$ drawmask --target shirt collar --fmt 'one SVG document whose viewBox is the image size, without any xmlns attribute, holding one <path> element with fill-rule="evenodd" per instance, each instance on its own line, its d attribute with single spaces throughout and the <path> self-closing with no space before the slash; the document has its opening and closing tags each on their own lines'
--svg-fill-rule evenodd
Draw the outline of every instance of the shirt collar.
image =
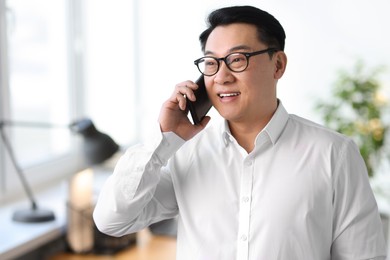
<svg viewBox="0 0 390 260">
<path fill-rule="evenodd" d="M 234 140 L 234 138 L 231 134 L 228 124 L 228 121 L 226 120 L 224 120 L 222 126 L 222 139 L 224 146 L 228 146 L 228 144 Z"/>
<path fill-rule="evenodd" d="M 284 129 L 287 123 L 289 116 L 281 101 L 279 99 L 278 102 L 278 106 L 273 116 L 266 126 L 262 131 L 266 131 L 270 138 L 273 145 L 275 145 Z"/>
<path fill-rule="evenodd" d="M 278 106 L 274 114 L 271 119 L 259 135 L 264 132 L 264 133 L 268 135 L 269 138 L 273 145 L 275 145 L 279 138 L 288 120 L 289 116 L 281 101 L 279 99 L 278 101 Z M 223 144 L 226 146 L 231 142 L 235 139 L 234 138 L 231 133 L 229 127 L 227 120 L 224 120 L 221 131 Z"/>
</svg>

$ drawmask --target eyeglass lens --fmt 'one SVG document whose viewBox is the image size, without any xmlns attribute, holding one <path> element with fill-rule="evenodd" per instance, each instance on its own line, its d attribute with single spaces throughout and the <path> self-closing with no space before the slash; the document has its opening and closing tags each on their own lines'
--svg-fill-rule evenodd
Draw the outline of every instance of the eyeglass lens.
<svg viewBox="0 0 390 260">
<path fill-rule="evenodd" d="M 248 65 L 248 61 L 246 56 L 240 53 L 233 53 L 229 55 L 224 59 L 224 60 L 229 69 L 235 72 L 240 72 L 246 69 L 247 65 Z M 218 72 L 219 66 L 219 60 L 213 57 L 205 57 L 197 61 L 197 65 L 200 71 L 201 72 L 206 75 L 213 75 Z"/>
</svg>

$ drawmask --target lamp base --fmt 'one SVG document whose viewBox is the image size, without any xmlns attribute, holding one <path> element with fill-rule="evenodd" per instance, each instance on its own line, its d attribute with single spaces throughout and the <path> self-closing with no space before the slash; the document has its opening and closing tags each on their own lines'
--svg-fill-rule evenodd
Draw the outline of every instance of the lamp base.
<svg viewBox="0 0 390 260">
<path fill-rule="evenodd" d="M 35 208 L 37 209 L 29 209 L 19 210 L 15 211 L 12 217 L 13 221 L 20 222 L 31 223 L 35 223 L 51 221 L 55 220 L 55 216 L 53 212 L 49 210 L 41 209 Z"/>
</svg>

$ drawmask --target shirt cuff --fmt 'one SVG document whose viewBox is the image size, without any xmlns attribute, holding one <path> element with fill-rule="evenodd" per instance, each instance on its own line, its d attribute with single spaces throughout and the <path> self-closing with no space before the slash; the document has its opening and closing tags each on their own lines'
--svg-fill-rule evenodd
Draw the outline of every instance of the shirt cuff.
<svg viewBox="0 0 390 260">
<path fill-rule="evenodd" d="M 162 135 L 162 139 L 155 151 L 155 154 L 160 160 L 163 165 L 166 165 L 167 162 L 177 151 L 185 142 L 186 141 L 173 132 L 163 132 Z"/>
</svg>

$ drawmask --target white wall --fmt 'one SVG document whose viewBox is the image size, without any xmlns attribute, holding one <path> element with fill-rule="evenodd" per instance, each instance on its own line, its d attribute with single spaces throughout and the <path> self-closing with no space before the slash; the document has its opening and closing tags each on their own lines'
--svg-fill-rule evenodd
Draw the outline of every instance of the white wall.
<svg viewBox="0 0 390 260">
<path fill-rule="evenodd" d="M 141 29 L 140 39 L 142 48 L 139 53 L 142 58 L 141 71 L 141 81 L 142 89 L 149 99 L 145 105 L 146 114 L 152 118 L 156 118 L 161 102 L 169 96 L 175 84 L 187 79 L 194 79 L 199 75 L 192 61 L 201 55 L 198 37 L 205 27 L 205 18 L 210 11 L 219 7 L 232 4 L 251 4 L 270 12 L 281 22 L 285 29 L 287 37 L 285 50 L 289 59 L 286 73 L 279 83 L 279 96 L 289 111 L 311 119 L 320 122 L 320 118 L 313 108 L 315 99 L 328 95 L 332 84 L 335 80 L 338 71 L 342 68 L 350 69 L 358 57 L 362 59 L 371 67 L 379 65 L 389 65 L 390 59 L 390 30 L 385 26 L 390 24 L 390 2 L 386 0 L 374 0 L 370 1 L 360 0 L 311 1 L 307 0 L 239 1 L 178 1 L 172 0 L 160 1 L 142 0 L 140 4 Z M 390 91 L 390 70 L 383 79 L 388 96 Z M 167 57 L 176 57 L 171 60 Z"/>
<path fill-rule="evenodd" d="M 143 137 L 147 138 L 151 125 L 156 123 L 160 107 L 163 101 L 168 98 L 176 83 L 189 79 L 196 79 L 199 73 L 193 64 L 194 60 L 202 55 L 198 38 L 199 34 L 205 29 L 205 18 L 210 11 L 219 7 L 236 4 L 251 4 L 267 11 L 274 15 L 284 26 L 287 36 L 285 50 L 289 59 L 286 73 L 279 83 L 279 96 L 289 111 L 321 123 L 320 117 L 313 109 L 315 99 L 329 95 L 330 89 L 337 76 L 337 71 L 342 68 L 351 69 L 357 58 L 364 60 L 371 68 L 380 65 L 389 65 L 390 59 L 390 31 L 387 27 L 390 23 L 390 2 L 386 0 L 345 0 L 315 1 L 311 0 L 235 1 L 199 0 L 193 1 L 171 0 L 160 1 L 152 0 L 142 0 L 134 1 L 132 6 L 116 0 L 108 3 L 117 6 L 118 11 L 105 5 L 100 6 L 106 9 L 101 18 L 108 27 L 118 28 L 121 15 L 125 24 L 120 25 L 124 36 L 133 30 L 130 17 L 139 19 L 138 27 L 134 32 L 138 32 L 134 40 L 140 48 L 131 56 L 131 51 L 124 50 L 125 58 L 135 58 L 134 65 L 136 76 L 132 70 L 123 78 L 131 84 L 134 79 L 136 86 L 142 95 L 137 110 L 141 118 L 127 117 L 131 124 L 136 124 L 143 129 Z M 127 114 L 117 112 L 122 107 L 125 111 L 132 108 L 126 101 L 127 91 L 121 91 L 120 102 L 113 103 L 113 107 L 118 119 L 111 118 L 111 124 L 115 125 L 115 120 L 123 120 Z M 120 53 L 119 47 L 129 47 L 131 43 L 126 36 L 126 44 L 112 44 L 107 38 L 102 51 Z M 382 77 L 387 97 L 390 92 L 390 65 L 387 74 Z M 106 78 L 116 78 L 116 82 L 120 82 L 120 73 L 115 73 L 115 69 L 110 69 Z M 101 115 L 99 109 L 97 105 L 92 109 L 96 115 Z M 131 128 L 127 128 L 119 135 L 126 136 Z M 95 80 L 94 88 L 99 88 L 99 80 Z M 121 64 L 111 63 L 111 66 L 120 68 Z M 128 70 L 133 69 L 132 64 L 127 64 Z M 89 1 L 96 6 L 98 2 L 106 1 Z M 120 127 L 115 127 L 114 131 L 120 131 Z M 130 97 L 128 102 L 135 102 Z M 134 6 L 137 10 L 129 10 Z M 116 39 L 120 41 L 120 33 Z"/>
</svg>

